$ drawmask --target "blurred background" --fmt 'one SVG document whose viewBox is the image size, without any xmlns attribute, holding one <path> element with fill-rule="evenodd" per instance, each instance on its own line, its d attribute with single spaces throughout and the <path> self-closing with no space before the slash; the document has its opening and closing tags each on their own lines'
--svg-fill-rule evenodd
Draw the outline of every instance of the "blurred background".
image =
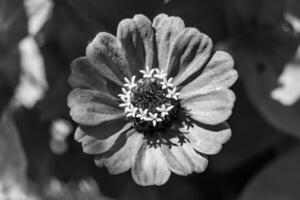
<svg viewBox="0 0 300 200">
<path fill-rule="evenodd" d="M 300 0 L 118 0 L 0 0 L 0 200 L 183 200 L 300 200 L 300 195 L 300 47 Z M 82 153 L 81 145 L 74 141 L 73 134 L 76 126 L 69 117 L 66 98 L 70 90 L 67 80 L 70 73 L 70 63 L 74 58 L 84 55 L 86 46 L 98 32 L 103 31 L 115 34 L 119 21 L 141 13 L 152 19 L 159 13 L 182 17 L 187 26 L 198 28 L 213 39 L 215 48 L 230 52 L 235 59 L 235 66 L 239 73 L 239 79 L 233 88 L 237 97 L 233 113 L 229 121 L 233 134 L 231 139 L 219 154 L 209 158 L 210 162 L 205 173 L 182 177 L 173 174 L 168 182 L 162 187 L 140 187 L 134 183 L 129 172 L 114 176 L 109 174 L 105 168 L 99 168 L 94 165 L 93 157 Z"/>
</svg>

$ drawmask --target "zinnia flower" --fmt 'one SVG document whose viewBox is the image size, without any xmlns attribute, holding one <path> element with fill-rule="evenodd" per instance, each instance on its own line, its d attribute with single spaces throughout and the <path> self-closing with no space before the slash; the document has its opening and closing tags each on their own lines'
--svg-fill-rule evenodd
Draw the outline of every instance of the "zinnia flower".
<svg viewBox="0 0 300 200">
<path fill-rule="evenodd" d="M 119 174 L 131 169 L 133 179 L 140 185 L 162 185 L 169 179 L 171 172 L 181 175 L 204 171 L 208 163 L 206 155 L 218 154 L 222 146 L 231 136 L 231 131 L 225 122 L 231 114 L 235 96 L 233 92 L 228 89 L 237 79 L 237 73 L 233 68 L 233 61 L 230 55 L 221 51 L 212 52 L 212 40 L 206 35 L 193 28 L 186 28 L 182 19 L 177 17 L 170 17 L 164 14 L 159 14 L 152 22 L 143 15 L 135 15 L 133 19 L 124 19 L 118 24 L 117 37 L 105 32 L 100 32 L 87 47 L 86 56 L 75 59 L 72 64 L 72 72 L 69 82 L 74 89 L 68 97 L 68 104 L 70 108 L 70 115 L 79 125 L 75 133 L 75 139 L 82 144 L 84 152 L 96 155 L 95 160 L 96 165 L 106 167 L 111 174 Z"/>
</svg>

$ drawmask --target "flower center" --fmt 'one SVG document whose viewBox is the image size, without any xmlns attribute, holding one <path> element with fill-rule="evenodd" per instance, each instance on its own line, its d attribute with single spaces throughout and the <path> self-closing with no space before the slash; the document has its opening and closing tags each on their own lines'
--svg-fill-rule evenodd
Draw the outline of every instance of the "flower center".
<svg viewBox="0 0 300 200">
<path fill-rule="evenodd" d="M 139 71 L 144 75 L 141 79 L 136 82 L 136 78 L 134 75 L 130 80 L 125 77 L 125 83 L 122 89 L 123 94 L 118 94 L 122 102 L 119 106 L 124 108 L 125 113 L 128 120 L 131 121 L 136 130 L 143 133 L 150 133 L 168 128 L 172 125 L 177 116 L 177 114 L 179 107 L 179 103 L 178 98 L 179 94 L 176 90 L 172 83 L 172 78 L 167 79 L 167 74 L 160 70 L 156 68 L 150 70 L 147 66 L 146 69 Z"/>
</svg>

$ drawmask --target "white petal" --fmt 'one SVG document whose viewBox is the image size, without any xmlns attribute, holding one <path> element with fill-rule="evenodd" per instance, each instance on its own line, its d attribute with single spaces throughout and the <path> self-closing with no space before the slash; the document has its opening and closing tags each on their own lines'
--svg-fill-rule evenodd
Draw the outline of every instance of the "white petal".
<svg viewBox="0 0 300 200">
<path fill-rule="evenodd" d="M 146 140 L 143 145 L 140 148 L 136 156 L 134 165 L 132 169 L 132 175 L 135 182 L 139 184 L 144 186 L 149 185 L 161 185 L 165 183 L 169 178 L 171 174 L 163 157 L 160 148 L 156 148 L 150 147 L 148 146 Z"/>
</svg>

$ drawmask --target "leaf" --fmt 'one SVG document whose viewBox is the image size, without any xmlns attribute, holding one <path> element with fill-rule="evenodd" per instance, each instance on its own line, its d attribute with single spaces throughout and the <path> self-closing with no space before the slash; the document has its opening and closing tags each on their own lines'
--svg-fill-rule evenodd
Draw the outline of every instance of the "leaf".
<svg viewBox="0 0 300 200">
<path fill-rule="evenodd" d="M 288 106 L 293 106 L 300 98 L 300 86 L 298 82 L 299 82 L 300 74 L 300 48 L 298 48 L 295 58 L 285 66 L 283 73 L 279 76 L 278 80 L 279 86 L 276 88 L 271 92 L 271 96 L 274 100 L 279 102 L 283 105 Z"/>
<path fill-rule="evenodd" d="M 5 49 L 10 48 L 17 44 L 23 37 L 27 35 L 27 20 L 25 11 L 23 3 L 23 1 L 19 0 L 0 0 L 0 49 L 1 51 L 5 51 Z"/>
<path fill-rule="evenodd" d="M 44 189 L 44 196 L 46 196 L 42 199 L 61 200 L 114 200 L 111 198 L 107 197 L 103 195 L 99 188 L 97 183 L 94 179 L 90 178 L 87 178 L 76 181 L 72 181 L 67 183 L 65 183 L 55 178 L 51 178 Z"/>
<path fill-rule="evenodd" d="M 280 84 L 278 81 L 278 75 L 272 66 L 268 63 L 263 62 L 258 59 L 255 55 L 241 49 L 240 51 L 235 53 L 237 54 L 239 59 L 237 63 L 239 68 L 241 77 L 248 96 L 253 105 L 258 109 L 264 118 L 275 127 L 282 131 L 293 135 L 300 138 L 300 102 L 299 100 L 292 105 L 288 106 L 284 105 L 277 101 L 272 98 L 271 93 Z"/>
<path fill-rule="evenodd" d="M 25 7 L 28 18 L 28 31 L 31 35 L 35 35 L 41 28 L 44 24 L 50 17 L 52 8 L 53 6 L 53 2 L 50 0 L 24 0 Z"/>
<path fill-rule="evenodd" d="M 9 103 L 12 96 L 13 96 L 14 92 L 15 89 L 18 84 L 19 80 L 20 68 L 20 57 L 18 49 L 15 47 L 9 50 L 8 50 L 4 53 L 0 53 L 0 115 L 1 117 L 1 113 Z"/>
<path fill-rule="evenodd" d="M 243 192 L 239 199 L 240 200 L 296 200 L 300 199 L 300 192 L 299 188 L 300 182 L 300 175 L 299 171 L 300 163 L 300 147 L 298 146 L 281 155 L 278 159 L 271 163 L 259 172 L 250 182 Z"/>
<path fill-rule="evenodd" d="M 19 136 L 18 130 L 14 122 L 14 120 L 10 112 L 11 111 L 5 111 L 1 117 L 0 126 L 0 189 L 0 198 L 9 199 L 13 199 L 20 198 L 25 200 L 26 195 L 25 192 L 27 184 L 26 172 L 27 168 L 27 162 Z M 1 189 L 6 187 L 6 190 Z"/>
<path fill-rule="evenodd" d="M 290 13 L 298 17 L 299 19 L 300 15 L 300 2 L 297 0 L 289 0 L 288 8 L 287 8 Z"/>
<path fill-rule="evenodd" d="M 40 100 L 44 95 L 45 91 L 47 88 L 47 83 L 45 79 L 45 74 L 43 58 L 42 58 L 36 43 L 32 37 L 27 37 L 22 40 L 19 46 L 21 57 L 21 62 L 22 72 L 20 78 L 20 82 L 15 92 L 14 97 L 16 102 L 28 108 L 32 108 L 38 100 Z"/>
<path fill-rule="evenodd" d="M 0 0 L 0 116 L 2 111 L 7 105 L 13 95 L 15 87 L 17 86 L 19 79 L 20 68 L 20 64 L 18 48 L 18 44 L 21 39 L 27 35 L 27 22 L 23 1 L 17 0 Z"/>
</svg>

